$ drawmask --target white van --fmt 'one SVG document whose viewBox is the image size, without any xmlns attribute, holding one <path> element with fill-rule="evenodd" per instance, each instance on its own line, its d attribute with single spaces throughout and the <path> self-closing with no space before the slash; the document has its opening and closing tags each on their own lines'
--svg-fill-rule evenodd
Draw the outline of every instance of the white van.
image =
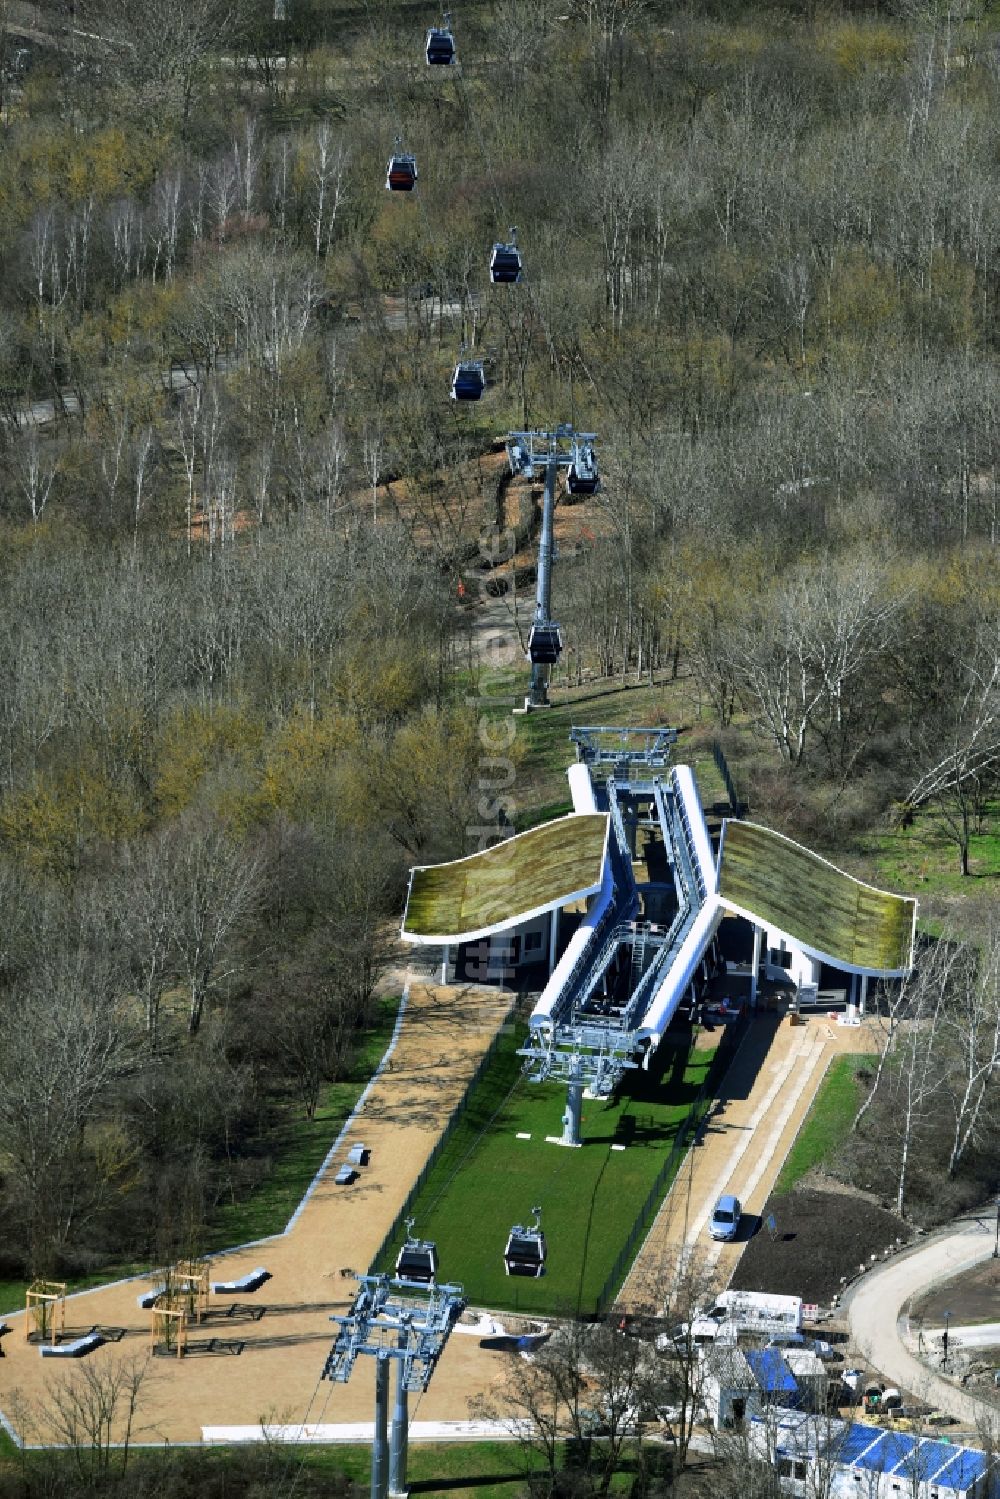
<svg viewBox="0 0 1000 1499">
<path fill-rule="evenodd" d="M 747 1291 L 728 1290 L 720 1293 L 709 1310 L 697 1312 L 689 1327 L 685 1324 L 674 1333 L 675 1340 L 690 1336 L 695 1343 L 735 1344 L 740 1335 L 757 1335 L 768 1338 L 783 1334 L 799 1333 L 802 1326 L 802 1298 Z"/>
</svg>

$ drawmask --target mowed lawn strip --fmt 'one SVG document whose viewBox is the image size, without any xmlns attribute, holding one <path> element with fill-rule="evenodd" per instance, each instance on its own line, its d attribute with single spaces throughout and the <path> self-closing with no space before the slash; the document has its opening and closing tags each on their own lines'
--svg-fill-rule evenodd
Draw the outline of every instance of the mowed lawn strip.
<svg viewBox="0 0 1000 1499">
<path fill-rule="evenodd" d="M 779 833 L 753 824 L 730 820 L 726 825 L 719 879 L 719 894 L 814 950 L 851 965 L 890 972 L 907 967 L 915 906 L 914 900 L 869 887 Z"/>
<path fill-rule="evenodd" d="M 873 1064 L 874 1058 L 858 1054 L 847 1054 L 832 1059 L 811 1107 L 780 1171 L 774 1190 L 774 1195 L 785 1195 L 815 1166 L 832 1157 L 847 1139 L 862 1096 L 862 1088 L 857 1077 L 858 1068 Z"/>
<path fill-rule="evenodd" d="M 530 1312 L 591 1312 L 682 1124 L 711 1070 L 714 1050 L 690 1052 L 687 1032 L 678 1045 L 662 1044 L 654 1059 L 655 1072 L 630 1071 L 618 1097 L 611 1101 L 583 1100 L 582 1148 L 570 1149 L 546 1142 L 546 1136 L 560 1136 L 567 1092 L 562 1085 L 531 1085 L 520 1077 L 517 1034 L 504 1037 L 485 1077 L 470 1096 L 468 1107 L 414 1203 L 415 1232 L 438 1243 L 440 1279 L 460 1282 L 473 1304 Z M 540 1206 L 548 1250 L 546 1274 L 538 1280 L 506 1277 L 503 1258 L 507 1237 L 514 1223 L 528 1224 L 535 1204 Z M 401 1239 L 399 1235 L 378 1266 L 389 1269 Z M 627 1147 L 613 1152 L 612 1143 Z"/>
<path fill-rule="evenodd" d="M 594 891 L 600 886 L 609 815 L 601 813 L 565 817 L 532 829 L 479 854 L 435 866 L 418 867 L 414 870 L 404 921 L 404 933 L 425 938 L 461 936 L 546 906 L 571 895 Z"/>
</svg>

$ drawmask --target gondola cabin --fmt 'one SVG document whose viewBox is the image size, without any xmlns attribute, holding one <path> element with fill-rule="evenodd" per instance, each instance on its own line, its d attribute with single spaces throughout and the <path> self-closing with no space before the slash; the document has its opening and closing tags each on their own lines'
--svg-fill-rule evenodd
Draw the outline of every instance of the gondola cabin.
<svg viewBox="0 0 1000 1499">
<path fill-rule="evenodd" d="M 567 488 L 571 494 L 592 495 L 601 487 L 596 457 L 591 446 L 575 449 L 573 461 L 567 472 Z"/>
<path fill-rule="evenodd" d="M 459 360 L 453 374 L 450 393 L 452 399 L 460 401 L 479 401 L 486 387 L 486 380 L 482 361 L 474 360 Z"/>
<path fill-rule="evenodd" d="M 387 169 L 386 188 L 394 192 L 409 192 L 413 190 L 418 178 L 416 159 L 411 153 L 396 153 L 390 158 Z"/>
<path fill-rule="evenodd" d="M 506 244 L 498 243 L 493 245 L 490 262 L 490 275 L 492 284 L 516 284 L 521 280 L 523 269 L 522 259 L 516 244 Z"/>
<path fill-rule="evenodd" d="M 544 1274 L 547 1255 L 545 1236 L 541 1229 L 540 1209 L 534 1208 L 534 1222 L 528 1228 L 517 1224 L 510 1231 L 504 1254 L 506 1275 L 537 1278 Z"/>
<path fill-rule="evenodd" d="M 452 66 L 457 58 L 454 37 L 449 27 L 445 25 L 441 27 L 432 27 L 427 31 L 425 46 L 425 55 L 428 66 Z"/>
<path fill-rule="evenodd" d="M 512 476 L 531 476 L 533 472 L 533 464 L 531 454 L 519 441 L 510 441 L 507 450 L 510 468 Z"/>
<path fill-rule="evenodd" d="M 528 642 L 528 655 L 532 664 L 545 664 L 552 665 L 558 662 L 563 646 L 559 626 L 553 623 L 547 624 L 534 624 L 531 629 Z"/>
<path fill-rule="evenodd" d="M 397 1279 L 420 1285 L 429 1285 L 436 1279 L 438 1266 L 437 1250 L 435 1242 L 420 1240 L 408 1235 L 396 1258 L 395 1275 Z"/>
</svg>

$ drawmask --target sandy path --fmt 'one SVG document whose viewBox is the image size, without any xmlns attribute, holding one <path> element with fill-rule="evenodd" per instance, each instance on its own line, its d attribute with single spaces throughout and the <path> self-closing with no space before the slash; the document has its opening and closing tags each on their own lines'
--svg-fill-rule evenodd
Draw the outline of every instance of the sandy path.
<svg viewBox="0 0 1000 1499">
<path fill-rule="evenodd" d="M 340 1276 L 343 1266 L 365 1271 L 487 1047 L 504 1019 L 510 996 L 477 988 L 447 988 L 414 984 L 391 1062 L 376 1081 L 339 1154 L 286 1236 L 212 1260 L 212 1279 L 233 1279 L 262 1264 L 274 1277 L 257 1293 L 240 1301 L 216 1296 L 207 1322 L 190 1328 L 188 1356 L 153 1358 L 143 1385 L 139 1441 L 199 1441 L 203 1425 L 247 1424 L 264 1418 L 298 1422 L 309 1411 L 311 1421 L 371 1420 L 374 1361 L 361 1358 L 348 1386 L 317 1383 L 334 1332 L 328 1315 L 350 1303 L 355 1283 Z M 80 1364 L 41 1358 L 37 1347 L 26 1344 L 23 1314 L 10 1318 L 14 1330 L 4 1341 L 6 1356 L 0 1363 L 0 1408 L 9 1420 L 25 1402 L 34 1415 L 37 1429 L 22 1431 L 29 1442 L 53 1438 L 44 1416 L 48 1387 L 64 1382 Z M 67 1331 L 83 1332 L 95 1325 L 125 1329 L 124 1339 L 88 1355 L 87 1367 L 147 1352 L 150 1318 L 136 1303 L 146 1283 L 129 1281 L 83 1293 L 66 1302 Z M 454 1337 L 419 1408 L 422 1420 L 465 1416 L 468 1396 L 503 1376 L 504 1356 L 480 1351 L 476 1337 Z M 332 1177 L 343 1154 L 355 1140 L 371 1147 L 371 1162 L 351 1188 L 335 1188 Z M 211 1338 L 246 1340 L 242 1354 L 207 1351 Z M 259 1322 L 248 1313 L 267 1307 Z"/>
<path fill-rule="evenodd" d="M 746 1214 L 761 1214 L 788 1151 L 806 1115 L 832 1057 L 844 1051 L 861 1052 L 877 1049 L 877 1039 L 867 1027 L 842 1027 L 822 1016 L 810 1016 L 805 1024 L 795 1027 L 763 1014 L 753 1021 L 721 1085 L 716 1107 L 688 1156 L 650 1231 L 618 1298 L 622 1307 L 663 1301 L 656 1294 L 664 1275 L 674 1267 L 683 1248 L 699 1247 L 707 1271 L 714 1270 L 720 1287 L 728 1283 L 746 1243 L 714 1243 L 706 1234 L 707 1219 L 719 1195 L 730 1191 L 740 1198 Z"/>
</svg>

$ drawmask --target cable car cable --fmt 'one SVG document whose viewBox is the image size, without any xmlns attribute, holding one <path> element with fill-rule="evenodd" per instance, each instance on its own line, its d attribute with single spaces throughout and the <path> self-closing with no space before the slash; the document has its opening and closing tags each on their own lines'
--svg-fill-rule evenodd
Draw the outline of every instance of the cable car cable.
<svg viewBox="0 0 1000 1499">
<path fill-rule="evenodd" d="M 462 308 L 462 298 L 454 298 L 447 273 L 445 258 L 440 248 L 423 195 L 417 191 L 416 198 L 426 240 L 429 244 L 431 265 L 436 274 L 441 304 L 440 319 L 443 325 L 446 308 L 456 305 Z M 464 382 L 460 380 L 463 362 L 461 352 L 452 372 L 451 393 L 458 400 L 478 400 L 486 388 L 485 376 L 481 360 L 467 360 L 467 377 Z M 402 141 L 401 112 L 387 76 L 384 72 L 381 79 L 389 105 L 391 118 L 397 132 L 396 137 L 397 145 Z M 373 47 L 378 52 L 379 40 L 369 0 L 364 0 Z M 412 158 L 413 178 L 408 188 L 401 189 L 410 192 L 414 188 L 419 174 L 416 159 Z M 390 159 L 386 183 L 391 188 L 392 165 L 398 158 L 394 155 Z M 478 369 L 478 380 L 473 378 L 472 366 Z M 461 70 L 456 57 L 454 66 L 457 72 Z M 466 393 L 457 395 L 456 387 Z M 450 13 L 448 19 L 450 32 Z"/>
</svg>

